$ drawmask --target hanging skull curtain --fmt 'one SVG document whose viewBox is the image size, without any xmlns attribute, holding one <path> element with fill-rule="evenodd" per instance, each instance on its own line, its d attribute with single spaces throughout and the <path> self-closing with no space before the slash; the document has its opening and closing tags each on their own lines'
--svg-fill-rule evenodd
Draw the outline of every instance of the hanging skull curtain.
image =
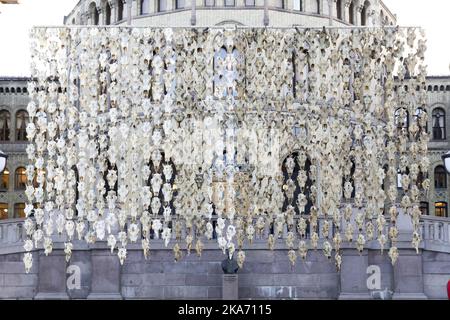
<svg viewBox="0 0 450 320">
<path fill-rule="evenodd" d="M 412 245 L 417 249 L 420 241 L 418 197 L 429 187 L 426 122 L 426 104 L 424 54 L 426 42 L 421 30 L 412 28 L 298 29 L 189 29 L 64 27 L 60 28 L 34 28 L 31 33 L 32 67 L 33 80 L 28 84 L 31 100 L 28 106 L 30 121 L 27 127 L 29 164 L 26 169 L 27 179 L 26 234 L 24 262 L 27 272 L 32 264 L 31 250 L 43 247 L 46 254 L 51 253 L 55 234 L 63 235 L 66 258 L 70 259 L 74 239 L 88 242 L 105 241 L 123 264 L 129 243 L 139 243 L 147 259 L 152 242 L 160 242 L 172 249 L 177 260 L 194 250 L 200 255 L 205 244 L 214 241 L 230 257 L 235 253 L 241 267 L 245 259 L 244 249 L 250 248 L 253 241 L 267 241 L 269 248 L 288 248 L 288 259 L 294 264 L 299 256 L 305 260 L 309 249 L 320 249 L 340 267 L 342 248 L 351 245 L 361 252 L 369 242 L 378 243 L 382 251 L 386 246 L 393 264 L 398 256 L 396 219 L 401 211 L 411 218 L 413 226 Z"/>
</svg>

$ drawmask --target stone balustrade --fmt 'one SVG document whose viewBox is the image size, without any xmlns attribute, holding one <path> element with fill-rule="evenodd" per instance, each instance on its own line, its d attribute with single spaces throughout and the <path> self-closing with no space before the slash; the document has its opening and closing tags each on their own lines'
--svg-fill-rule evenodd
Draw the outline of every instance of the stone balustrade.
<svg viewBox="0 0 450 320">
<path fill-rule="evenodd" d="M 155 239 L 151 241 L 150 257 L 145 260 L 139 243 L 129 243 L 126 262 L 120 266 L 116 253 L 111 253 L 104 240 L 88 245 L 84 241 L 74 240 L 74 250 L 70 261 L 66 263 L 64 251 L 65 236 L 53 236 L 54 249 L 47 257 L 41 249 L 33 251 L 33 267 L 30 273 L 25 273 L 22 257 L 25 234 L 23 219 L 0 220 L 0 299 L 83 299 L 87 298 L 148 299 L 216 299 L 222 297 L 222 271 L 220 265 L 225 256 L 217 248 L 216 240 L 203 240 L 205 244 L 202 256 L 198 257 L 192 248 L 190 255 L 184 250 L 182 260 L 174 263 L 172 251 L 174 240 L 166 248 L 162 240 Z M 340 272 L 336 271 L 333 259 L 327 259 L 320 250 L 324 240 L 321 232 L 318 250 L 309 250 L 306 260 L 298 259 L 295 266 L 290 265 L 286 252 L 285 240 L 287 229 L 280 234 L 273 251 L 268 250 L 267 237 L 270 231 L 268 225 L 261 236 L 256 236 L 250 246 L 246 240 L 244 247 L 247 257 L 243 267 L 239 272 L 238 299 L 266 299 L 281 298 L 296 299 L 313 298 L 336 299 L 369 299 L 385 289 L 391 292 L 394 299 L 446 299 L 446 284 L 450 277 L 450 250 L 449 235 L 450 219 L 424 216 L 421 222 L 422 243 L 418 252 L 412 248 L 407 224 L 402 224 L 398 245 L 400 253 L 397 263 L 392 266 L 386 250 L 382 253 L 376 240 L 368 241 L 362 253 L 357 252 L 355 244 L 344 241 L 341 246 L 343 258 Z M 368 288 L 369 270 L 379 270 L 380 284 L 379 289 Z M 78 272 L 79 286 L 74 286 L 77 282 L 73 282 L 74 272 Z M 185 241 L 180 241 L 181 248 L 185 249 Z M 319 222 L 319 229 L 323 221 L 323 217 Z"/>
<path fill-rule="evenodd" d="M 450 218 L 437 217 L 433 216 L 422 216 L 420 229 L 422 241 L 420 248 L 426 249 L 426 248 L 442 252 L 450 253 Z M 0 220 L 0 254 L 11 253 L 15 251 L 23 252 L 23 240 L 27 238 L 24 228 L 24 219 L 7 219 L 5 220 Z M 251 245 L 246 238 L 245 242 L 244 249 L 267 249 L 267 239 L 271 231 L 270 226 L 266 225 L 261 235 L 256 232 Z M 163 240 L 152 237 L 152 249 L 159 249 L 172 248 L 176 235 L 172 231 L 172 241 L 167 248 L 163 245 Z M 278 238 L 275 245 L 275 249 L 285 249 L 285 244 L 284 240 L 287 236 L 288 231 L 285 225 L 282 233 L 278 235 Z M 102 241 L 97 241 L 94 245 L 87 246 L 84 242 L 74 239 L 76 246 L 99 248 L 106 246 L 106 238 Z M 374 232 L 374 239 L 366 243 L 365 248 L 370 249 L 379 249 L 379 245 L 376 239 L 377 230 L 375 221 L 373 221 L 375 229 Z M 325 238 L 322 232 L 322 226 L 325 220 L 323 217 L 319 218 L 317 231 L 319 235 L 319 249 Z M 216 236 L 211 240 L 201 239 L 205 244 L 205 249 L 213 249 L 217 248 Z M 56 248 L 63 247 L 63 242 L 67 240 L 65 236 L 54 235 L 53 240 Z M 348 248 L 356 245 L 345 240 L 345 236 L 342 234 L 342 248 Z M 410 242 L 411 235 L 405 232 L 404 237 L 399 236 L 399 242 Z M 332 241 L 335 230 L 330 228 L 328 239 Z M 355 227 L 353 242 L 355 242 L 358 234 L 357 228 Z M 388 217 L 384 232 L 386 234 L 389 227 L 389 220 Z M 310 238 L 309 225 L 308 225 L 306 241 Z M 138 248 L 139 244 L 130 243 L 131 248 L 135 247 Z M 182 240 L 186 235 L 186 231 L 182 229 Z M 184 249 L 184 242 L 183 240 L 180 247 Z M 329 217 L 330 227 L 333 220 Z M 227 223 L 223 232 L 226 233 Z M 296 226 L 298 218 L 294 220 Z M 346 230 L 343 227 L 342 233 Z M 217 220 L 213 217 L 212 221 Z"/>
<path fill-rule="evenodd" d="M 23 245 L 23 240 L 27 237 L 23 226 L 24 222 L 24 219 L 7 219 L 5 220 L 0 220 L 0 254 L 2 253 L 2 249 L 4 249 L 7 247 L 12 246 L 14 247 L 19 245 L 19 246 Z"/>
</svg>

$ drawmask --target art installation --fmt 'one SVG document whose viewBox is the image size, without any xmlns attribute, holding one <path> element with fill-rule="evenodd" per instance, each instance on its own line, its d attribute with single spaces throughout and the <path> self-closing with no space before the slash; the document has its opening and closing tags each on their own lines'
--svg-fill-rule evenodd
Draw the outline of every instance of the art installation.
<svg viewBox="0 0 450 320">
<path fill-rule="evenodd" d="M 139 243 L 147 259 L 154 242 L 162 242 L 174 252 L 175 261 L 193 252 L 201 255 L 206 243 L 215 242 L 224 253 L 235 257 L 241 268 L 253 241 L 266 241 L 268 249 L 284 248 L 293 266 L 299 258 L 307 260 L 308 250 L 320 250 L 340 268 L 344 242 L 362 252 L 367 243 L 375 240 L 395 264 L 398 254 L 396 244 L 398 237 L 397 219 L 401 211 L 410 217 L 413 226 L 412 245 L 417 251 L 421 240 L 419 195 L 429 189 L 427 147 L 429 137 L 425 129 L 427 123 L 424 55 L 427 40 L 419 28 L 287 28 L 185 28 L 79 27 L 36 28 L 31 31 L 32 80 L 29 84 L 30 97 L 27 152 L 30 162 L 26 169 L 27 179 L 26 234 L 24 262 L 27 273 L 32 265 L 32 251 L 39 247 L 51 254 L 55 235 L 65 237 L 65 255 L 69 262 L 76 238 L 91 244 L 101 241 L 106 243 L 124 264 L 129 243 Z M 408 124 L 408 115 L 415 115 Z"/>
</svg>

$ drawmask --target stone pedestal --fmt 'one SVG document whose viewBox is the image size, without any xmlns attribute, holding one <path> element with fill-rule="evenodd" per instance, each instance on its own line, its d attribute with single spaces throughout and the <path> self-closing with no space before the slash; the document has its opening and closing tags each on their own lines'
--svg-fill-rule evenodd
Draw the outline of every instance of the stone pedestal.
<svg viewBox="0 0 450 320">
<path fill-rule="evenodd" d="M 343 251 L 342 261 L 340 275 L 340 282 L 341 292 L 338 299 L 343 300 L 352 299 L 350 300 L 361 299 L 367 300 L 371 298 L 367 285 L 367 281 L 368 253 L 365 249 L 360 255 L 355 249 L 351 248 Z"/>
<path fill-rule="evenodd" d="M 67 293 L 71 299 L 86 299 L 90 292 L 91 286 L 91 277 L 92 273 L 91 260 L 91 252 L 86 250 L 87 251 L 74 251 L 72 254 L 71 260 L 69 261 L 67 271 Z"/>
<path fill-rule="evenodd" d="M 87 298 L 88 299 L 122 299 L 120 292 L 120 265 L 118 257 L 116 255 L 112 255 L 108 252 L 103 251 L 99 252 L 92 251 L 91 260 L 92 273 L 91 278 L 91 292 Z"/>
<path fill-rule="evenodd" d="M 427 297 L 424 293 L 424 285 L 422 261 L 422 254 L 417 255 L 415 250 L 401 250 L 398 259 L 393 267 L 394 275 L 394 292 L 393 299 L 427 299 Z"/>
<path fill-rule="evenodd" d="M 38 284 L 38 292 L 34 299 L 68 299 L 69 297 L 66 290 L 66 268 L 67 264 L 65 260 L 65 254 L 61 251 L 55 251 L 47 256 L 42 252 L 39 253 L 39 261 Z"/>
<path fill-rule="evenodd" d="M 238 275 L 236 274 L 226 274 L 222 275 L 222 299 L 225 300 L 237 300 L 238 298 Z"/>
</svg>

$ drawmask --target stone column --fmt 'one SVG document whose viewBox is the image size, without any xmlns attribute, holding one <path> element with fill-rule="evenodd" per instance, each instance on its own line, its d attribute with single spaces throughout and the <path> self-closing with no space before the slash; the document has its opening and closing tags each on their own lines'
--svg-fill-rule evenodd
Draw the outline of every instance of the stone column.
<svg viewBox="0 0 450 320">
<path fill-rule="evenodd" d="M 65 260 L 65 253 L 61 250 L 51 252 L 47 257 L 42 250 L 39 253 L 38 285 L 38 292 L 34 299 L 68 299 L 69 297 L 66 290 L 66 270 L 67 264 Z"/>
<path fill-rule="evenodd" d="M 126 9 L 126 11 L 127 25 L 131 25 L 132 15 L 132 0 L 124 0 L 124 6 Z"/>
<path fill-rule="evenodd" d="M 393 299 L 427 299 L 427 297 L 424 293 L 423 267 L 422 264 L 422 250 L 419 251 L 419 254 L 416 254 L 415 250 L 404 249 L 400 250 L 398 259 L 393 267 L 394 277 L 394 292 Z"/>
<path fill-rule="evenodd" d="M 350 20 L 350 15 L 351 13 L 349 11 L 350 5 L 352 0 L 345 0 L 344 5 L 343 17 L 344 21 L 349 22 Z"/>
<path fill-rule="evenodd" d="M 333 24 L 333 20 L 336 4 L 336 0 L 328 0 L 329 14 L 329 26 L 332 26 Z"/>
<path fill-rule="evenodd" d="M 112 1 L 114 2 L 110 2 L 111 13 L 111 17 L 110 20 L 111 24 L 113 24 L 117 22 L 117 15 L 118 17 L 116 2 Z"/>
<path fill-rule="evenodd" d="M 89 20 L 89 16 L 88 12 L 86 12 L 81 15 L 82 19 L 80 25 L 82 24 L 84 25 L 88 24 Z"/>
<path fill-rule="evenodd" d="M 120 292 L 120 271 L 121 267 L 117 255 L 112 255 L 109 251 L 103 250 L 102 251 L 92 250 L 91 253 L 91 266 L 92 270 L 91 275 L 91 291 L 87 299 L 122 299 Z"/>
<path fill-rule="evenodd" d="M 340 294 L 338 299 L 342 300 L 351 299 L 351 300 L 358 299 L 371 299 L 367 285 L 367 283 L 368 252 L 366 248 L 360 255 L 354 248 L 343 249 L 340 277 Z"/>
<path fill-rule="evenodd" d="M 264 0 L 264 13 L 263 22 L 264 26 L 268 26 L 269 24 L 268 6 L 268 0 Z"/>
<path fill-rule="evenodd" d="M 403 242 L 410 242 L 412 239 L 413 225 L 410 217 L 409 214 L 405 214 L 401 208 L 399 208 L 398 211 L 397 223 L 396 223 L 398 230 L 399 234 L 398 235 L 398 241 Z"/>
<path fill-rule="evenodd" d="M 363 7 L 364 6 L 360 5 L 356 8 L 355 21 L 355 25 L 357 26 L 361 26 L 361 15 L 363 8 Z"/>
<path fill-rule="evenodd" d="M 447 243 L 450 241 L 450 223 L 446 222 L 444 222 L 443 225 L 443 240 L 446 244 Z"/>
<path fill-rule="evenodd" d="M 84 250 L 77 251 L 73 251 L 71 259 L 68 264 L 66 276 L 67 292 L 70 298 L 75 299 L 86 299 L 91 291 L 91 281 L 92 272 L 90 251 Z"/>
<path fill-rule="evenodd" d="M 10 116 L 11 116 L 10 120 L 10 130 L 9 141 L 12 143 L 16 141 L 16 116 L 17 110 L 12 110 Z"/>
<path fill-rule="evenodd" d="M 192 26 L 196 25 L 196 2 L 195 0 L 191 0 L 191 19 L 190 21 Z"/>
<path fill-rule="evenodd" d="M 439 222 L 434 222 L 434 226 L 433 231 L 434 231 L 433 236 L 433 240 L 442 240 L 440 239 L 439 230 Z"/>
<path fill-rule="evenodd" d="M 377 15 L 375 11 L 375 10 L 370 9 L 367 14 L 367 25 L 370 26 L 374 26 L 375 24 L 375 20 L 376 22 Z"/>
<path fill-rule="evenodd" d="M 131 15 L 132 17 L 139 16 L 140 12 L 140 4 L 138 2 L 139 0 L 135 1 L 137 0 L 132 0 L 131 9 Z"/>
<path fill-rule="evenodd" d="M 99 16 L 98 21 L 98 25 L 104 25 L 105 23 L 105 17 L 104 12 L 105 12 L 102 7 L 98 7 L 100 8 L 97 8 Z"/>
<path fill-rule="evenodd" d="M 238 275 L 236 274 L 223 274 L 222 277 L 222 299 L 225 300 L 237 300 L 238 298 Z"/>
</svg>

